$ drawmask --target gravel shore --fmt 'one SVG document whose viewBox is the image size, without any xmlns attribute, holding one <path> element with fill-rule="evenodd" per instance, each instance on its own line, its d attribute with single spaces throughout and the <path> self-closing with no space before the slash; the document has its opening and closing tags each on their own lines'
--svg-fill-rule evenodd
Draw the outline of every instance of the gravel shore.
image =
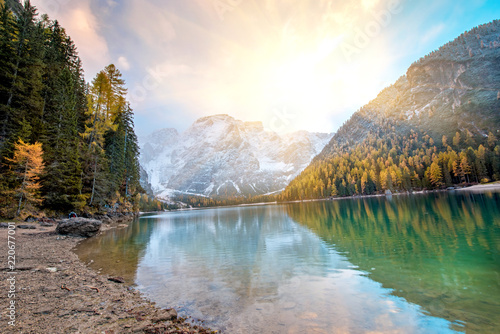
<svg viewBox="0 0 500 334">
<path fill-rule="evenodd" d="M 201 327 L 191 319 L 177 318 L 175 310 L 160 309 L 144 298 L 136 291 L 122 283 L 110 281 L 109 277 L 101 275 L 84 265 L 72 251 L 80 238 L 59 236 L 55 231 L 55 226 L 43 227 L 36 224 L 36 229 L 14 229 L 9 233 L 9 228 L 0 228 L 0 252 L 2 259 L 0 270 L 0 333 L 103 333 L 107 334 L 122 333 L 212 333 L 212 331 Z M 15 252 L 15 267 L 13 272 L 8 263 L 9 249 L 12 256 Z"/>
<path fill-rule="evenodd" d="M 496 183 L 481 184 L 475 185 L 470 187 L 458 189 L 460 191 L 482 192 L 489 191 L 499 191 L 500 189 L 500 182 L 494 182 Z"/>
</svg>

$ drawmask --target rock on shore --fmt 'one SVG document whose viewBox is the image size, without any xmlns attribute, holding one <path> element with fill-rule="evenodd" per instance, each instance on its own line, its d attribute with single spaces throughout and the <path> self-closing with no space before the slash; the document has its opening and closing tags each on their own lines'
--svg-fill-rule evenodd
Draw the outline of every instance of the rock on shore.
<svg viewBox="0 0 500 334">
<path fill-rule="evenodd" d="M 10 326 L 7 321 L 9 310 L 5 307 L 0 308 L 0 333 L 34 333 L 41 334 L 64 333 L 75 333 L 90 334 L 99 333 L 116 334 L 121 333 L 213 333 L 213 332 L 181 317 L 172 309 L 161 309 L 145 299 L 136 291 L 127 285 L 114 282 L 85 266 L 71 250 L 81 238 L 59 236 L 55 231 L 55 226 L 51 227 L 41 227 L 34 230 L 16 230 L 15 236 L 15 274 L 8 274 L 9 268 L 3 268 L 0 273 L 3 278 L 15 276 L 15 286 L 16 292 L 12 299 L 15 303 L 15 327 Z M 0 229 L 0 253 L 8 254 L 8 229 Z M 0 290 L 7 292 L 11 283 L 4 278 L 0 282 Z"/>
<path fill-rule="evenodd" d="M 56 232 L 63 235 L 79 236 L 84 237 L 91 237 L 97 234 L 100 230 L 102 222 L 98 220 L 86 218 L 72 218 L 68 219 L 64 219 L 59 222 L 56 229 Z"/>
</svg>

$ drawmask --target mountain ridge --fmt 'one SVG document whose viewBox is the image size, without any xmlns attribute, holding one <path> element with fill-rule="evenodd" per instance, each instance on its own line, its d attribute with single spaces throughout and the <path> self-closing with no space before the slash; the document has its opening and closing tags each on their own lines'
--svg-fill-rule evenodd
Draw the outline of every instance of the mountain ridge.
<svg viewBox="0 0 500 334">
<path fill-rule="evenodd" d="M 331 138 L 330 134 L 313 133 L 302 131 L 281 135 L 265 130 L 262 122 L 244 122 L 225 114 L 221 114 L 199 118 L 186 130 L 180 134 L 174 129 L 162 129 L 139 139 L 141 150 L 141 164 L 148 176 L 148 180 L 156 196 L 166 199 L 176 193 L 206 196 L 252 196 L 270 194 L 284 189 L 290 180 L 303 169 Z"/>
<path fill-rule="evenodd" d="M 362 107 L 347 120 L 321 152 L 301 174 L 293 180 L 283 195 L 282 199 L 320 198 L 336 194 L 341 188 L 340 195 L 369 194 L 386 190 L 404 190 L 434 188 L 442 184 L 450 185 L 465 180 L 459 167 L 454 169 L 453 164 L 468 166 L 473 163 L 470 174 L 473 180 L 500 178 L 497 157 L 500 153 L 500 149 L 495 146 L 500 127 L 500 21 L 496 20 L 473 29 L 412 64 L 403 76 L 380 92 L 377 97 Z M 441 180 L 436 179 L 436 184 L 431 183 L 430 168 L 435 163 L 434 171 L 443 174 Z M 415 156 L 419 164 L 409 165 L 408 156 Z M 387 174 L 398 183 L 387 182 Z M 370 184 L 370 191 L 366 191 L 365 184 Z M 407 179 L 414 180 L 402 182 L 405 174 Z M 457 142 L 452 144 L 450 138 Z M 483 165 L 475 166 L 476 162 Z"/>
</svg>

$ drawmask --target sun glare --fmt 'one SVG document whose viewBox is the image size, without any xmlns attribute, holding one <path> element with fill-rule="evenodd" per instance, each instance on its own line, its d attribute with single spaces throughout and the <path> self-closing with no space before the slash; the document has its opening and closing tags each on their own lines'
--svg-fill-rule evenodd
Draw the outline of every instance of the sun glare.
<svg viewBox="0 0 500 334">
<path fill-rule="evenodd" d="M 271 62 L 271 65 L 266 67 L 271 69 L 264 76 L 262 81 L 268 97 L 275 100 L 275 104 L 282 105 L 300 112 L 298 112 L 288 126 L 288 131 L 297 130 L 303 128 L 305 123 L 311 122 L 310 117 L 312 111 L 321 118 L 331 113 L 335 103 L 332 93 L 334 86 L 336 75 L 332 75 L 332 71 L 336 71 L 336 67 L 329 58 L 342 39 L 342 37 L 324 39 L 314 50 L 307 50 L 291 53 L 291 56 L 285 56 Z"/>
</svg>

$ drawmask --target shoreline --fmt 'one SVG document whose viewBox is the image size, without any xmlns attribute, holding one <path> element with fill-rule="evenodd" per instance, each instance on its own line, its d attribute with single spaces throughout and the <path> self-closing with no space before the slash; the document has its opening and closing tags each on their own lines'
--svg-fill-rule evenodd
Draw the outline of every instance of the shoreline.
<svg viewBox="0 0 500 334">
<path fill-rule="evenodd" d="M 174 212 L 180 212 L 200 210 L 244 207 L 270 205 L 277 205 L 297 203 L 317 202 L 324 201 L 333 201 L 351 199 L 362 199 L 366 198 L 389 197 L 394 196 L 415 195 L 426 194 L 443 192 L 456 191 L 486 192 L 493 191 L 500 191 L 500 181 L 484 184 L 477 184 L 466 187 L 454 186 L 453 189 L 442 189 L 420 190 L 401 192 L 395 192 L 391 194 L 381 194 L 361 195 L 357 195 L 341 197 L 331 197 L 315 199 L 308 199 L 288 201 L 278 202 L 280 201 L 241 204 L 218 206 L 195 207 L 175 209 L 163 211 L 140 212 L 139 216 L 153 215 Z"/>
<path fill-rule="evenodd" d="M 130 286 L 111 281 L 107 275 L 100 274 L 83 263 L 72 250 L 83 238 L 61 236 L 55 232 L 55 226 L 43 226 L 37 225 L 37 229 L 14 229 L 15 233 L 9 232 L 15 243 L 8 244 L 9 228 L 0 228 L 0 250 L 4 264 L 0 270 L 2 278 L 0 288 L 5 292 L 0 295 L 0 332 L 35 333 L 105 333 L 109 334 L 128 333 L 216 333 L 208 329 L 204 328 L 192 319 L 177 318 L 177 313 L 172 309 L 161 309 Z M 6 267 L 9 247 L 16 260 L 14 272 Z M 8 309 L 14 300 L 15 322 L 14 327 L 9 324 L 12 309 Z M 114 228 L 124 228 L 127 224 L 119 224 L 115 226 L 109 226 L 102 231 Z M 13 285 L 15 291 L 9 299 L 8 293 Z"/>
<path fill-rule="evenodd" d="M 204 328 L 200 320 L 177 318 L 176 310 L 160 308 L 143 296 L 131 285 L 109 281 L 110 277 L 91 268 L 79 259 L 73 249 L 85 238 L 62 236 L 55 232 L 55 226 L 42 226 L 36 223 L 36 229 L 15 229 L 13 244 L 8 244 L 9 228 L 0 228 L 0 249 L 4 265 L 0 268 L 1 278 L 0 288 L 5 292 L 0 295 L 0 332 L 39 333 L 69 332 L 114 334 L 119 333 L 216 333 L 210 329 Z M 104 233 L 111 229 L 118 229 L 127 227 L 135 216 L 130 215 L 110 220 L 103 224 L 100 233 Z M 500 190 L 500 182 L 496 182 L 449 190 L 456 191 L 487 192 Z M 352 199 L 387 196 L 384 194 L 286 202 L 253 203 L 249 205 L 276 205 L 290 203 Z M 9 250 L 15 252 L 15 273 L 7 267 Z M 9 325 L 10 304 L 15 301 L 15 327 Z M 410 193 L 394 193 L 393 196 L 450 191 L 445 189 L 430 191 L 422 191 Z M 15 278 L 15 292 L 12 299 L 9 296 L 12 286 L 7 279 Z M 156 215 L 163 212 L 150 212 Z M 17 225 L 25 224 L 18 221 Z"/>
<path fill-rule="evenodd" d="M 489 191 L 500 190 L 500 181 L 491 183 L 483 184 L 479 184 L 464 188 L 456 189 L 458 191 L 469 191 L 478 192 Z"/>
</svg>

